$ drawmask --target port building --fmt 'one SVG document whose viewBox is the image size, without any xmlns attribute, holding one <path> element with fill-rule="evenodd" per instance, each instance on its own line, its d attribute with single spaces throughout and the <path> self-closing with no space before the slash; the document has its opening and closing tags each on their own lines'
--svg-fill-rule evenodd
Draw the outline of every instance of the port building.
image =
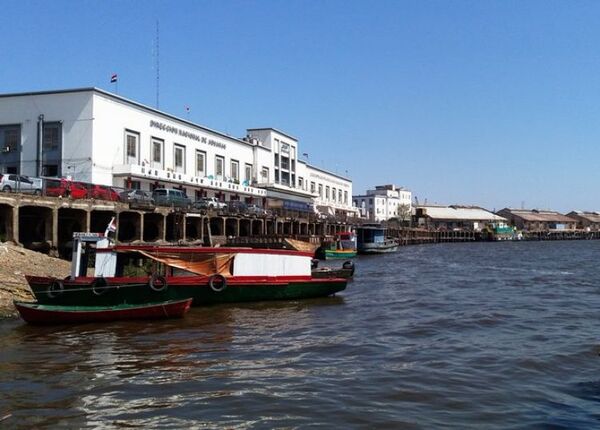
<svg viewBox="0 0 600 430">
<path fill-rule="evenodd" d="M 394 218 L 398 218 L 402 220 L 410 220 L 412 209 L 412 195 L 411 190 L 392 184 L 376 186 L 374 190 L 367 190 L 365 195 L 353 195 L 353 204 L 358 210 L 360 217 L 365 218 L 371 221 L 385 221 Z"/>
<path fill-rule="evenodd" d="M 417 226 L 438 230 L 458 230 L 481 231 L 488 225 L 492 225 L 501 227 L 506 225 L 507 221 L 505 217 L 493 213 L 483 208 L 475 206 L 465 206 L 453 205 L 449 206 L 431 205 L 419 205 L 414 208 L 416 222 Z"/>
<path fill-rule="evenodd" d="M 0 94 L 0 173 L 17 173 L 30 176 L 53 177 L 69 177 L 75 181 L 151 191 L 160 187 L 183 189 L 193 200 L 203 197 L 215 197 L 223 201 L 240 200 L 264 206 L 310 212 L 317 209 L 332 215 L 354 214 L 352 203 L 352 181 L 347 177 L 310 164 L 301 155 L 300 143 L 296 137 L 274 128 L 250 128 L 242 137 L 234 137 L 98 88 L 75 89 L 7 94 Z"/>
<path fill-rule="evenodd" d="M 523 209 L 517 209 L 505 208 L 497 212 L 497 214 L 506 218 L 511 225 L 516 227 L 520 230 L 531 232 L 557 231 L 574 230 L 577 228 L 577 221 L 570 217 L 551 210 Z"/>
<path fill-rule="evenodd" d="M 577 229 L 584 229 L 590 231 L 600 231 L 600 212 L 596 211 L 572 211 L 567 214 L 568 217 L 574 219 L 577 223 Z"/>
</svg>

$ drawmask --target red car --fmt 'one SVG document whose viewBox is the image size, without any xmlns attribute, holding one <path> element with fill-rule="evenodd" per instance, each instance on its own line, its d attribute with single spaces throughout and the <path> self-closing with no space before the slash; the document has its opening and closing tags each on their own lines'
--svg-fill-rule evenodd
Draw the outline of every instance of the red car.
<svg viewBox="0 0 600 430">
<path fill-rule="evenodd" d="M 120 197 L 118 193 L 111 188 L 107 186 L 99 185 L 91 185 L 90 194 L 91 198 L 103 200 L 114 201 L 119 201 Z"/>
<path fill-rule="evenodd" d="M 62 178 L 63 179 L 51 180 L 46 181 L 45 195 L 49 196 L 62 197 L 70 197 L 74 199 L 84 199 L 88 197 L 88 192 L 85 186 L 81 183 L 75 182 Z"/>
</svg>

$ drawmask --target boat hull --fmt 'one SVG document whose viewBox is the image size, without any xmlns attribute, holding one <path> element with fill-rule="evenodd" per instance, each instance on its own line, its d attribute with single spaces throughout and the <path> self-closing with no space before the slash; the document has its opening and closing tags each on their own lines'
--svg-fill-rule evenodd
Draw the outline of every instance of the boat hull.
<svg viewBox="0 0 600 430">
<path fill-rule="evenodd" d="M 397 252 L 399 245 L 396 243 L 392 244 L 365 244 L 357 250 L 361 254 L 375 254 L 388 253 Z"/>
<path fill-rule="evenodd" d="M 191 298 L 182 300 L 170 301 L 140 305 L 94 306 L 69 306 L 22 302 L 14 302 L 15 307 L 26 322 L 33 324 L 49 324 L 103 322 L 138 319 L 156 319 L 182 317 L 189 309 L 192 302 Z"/>
<path fill-rule="evenodd" d="M 326 250 L 325 249 L 324 254 L 326 260 L 335 259 L 343 259 L 352 258 L 356 257 L 357 253 L 356 250 Z"/>
<path fill-rule="evenodd" d="M 147 278 L 105 278 L 107 285 L 101 289 L 94 286 L 95 278 L 79 278 L 74 281 L 65 280 L 61 282 L 62 288 L 52 288 L 56 281 L 54 278 L 28 277 L 29 284 L 38 302 L 44 304 L 79 305 L 113 305 L 123 303 L 138 304 L 192 298 L 194 306 L 222 303 L 279 300 L 291 300 L 329 296 L 345 289 L 347 280 L 338 278 L 317 279 L 313 278 L 284 280 L 263 278 L 255 279 L 243 279 L 229 278 L 225 289 L 217 292 L 211 288 L 206 277 L 167 277 L 167 285 L 162 291 L 155 291 L 149 286 Z"/>
</svg>

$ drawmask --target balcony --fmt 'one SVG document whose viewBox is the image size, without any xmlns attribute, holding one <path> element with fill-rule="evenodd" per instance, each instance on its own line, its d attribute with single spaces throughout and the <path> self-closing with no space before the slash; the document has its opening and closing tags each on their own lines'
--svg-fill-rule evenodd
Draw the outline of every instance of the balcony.
<svg viewBox="0 0 600 430">
<path fill-rule="evenodd" d="M 117 165 L 113 167 L 113 175 L 118 177 L 129 176 L 133 178 L 150 180 L 154 181 L 169 182 L 183 186 L 190 186 L 227 192 L 241 193 L 258 197 L 266 197 L 266 190 L 254 187 L 209 177 L 201 177 L 183 173 L 153 168 L 145 165 L 131 164 L 133 165 Z"/>
</svg>

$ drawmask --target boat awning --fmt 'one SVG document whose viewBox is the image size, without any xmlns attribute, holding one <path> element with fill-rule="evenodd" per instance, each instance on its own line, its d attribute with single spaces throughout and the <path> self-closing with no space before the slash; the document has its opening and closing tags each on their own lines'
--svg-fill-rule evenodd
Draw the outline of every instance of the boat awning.
<svg viewBox="0 0 600 430">
<path fill-rule="evenodd" d="M 207 254 L 193 253 L 161 252 L 154 252 L 138 251 L 140 254 L 169 266 L 177 268 L 196 274 L 209 276 L 215 274 L 220 274 L 224 276 L 231 276 L 231 264 L 236 254 L 230 253 L 205 253 Z"/>
</svg>

